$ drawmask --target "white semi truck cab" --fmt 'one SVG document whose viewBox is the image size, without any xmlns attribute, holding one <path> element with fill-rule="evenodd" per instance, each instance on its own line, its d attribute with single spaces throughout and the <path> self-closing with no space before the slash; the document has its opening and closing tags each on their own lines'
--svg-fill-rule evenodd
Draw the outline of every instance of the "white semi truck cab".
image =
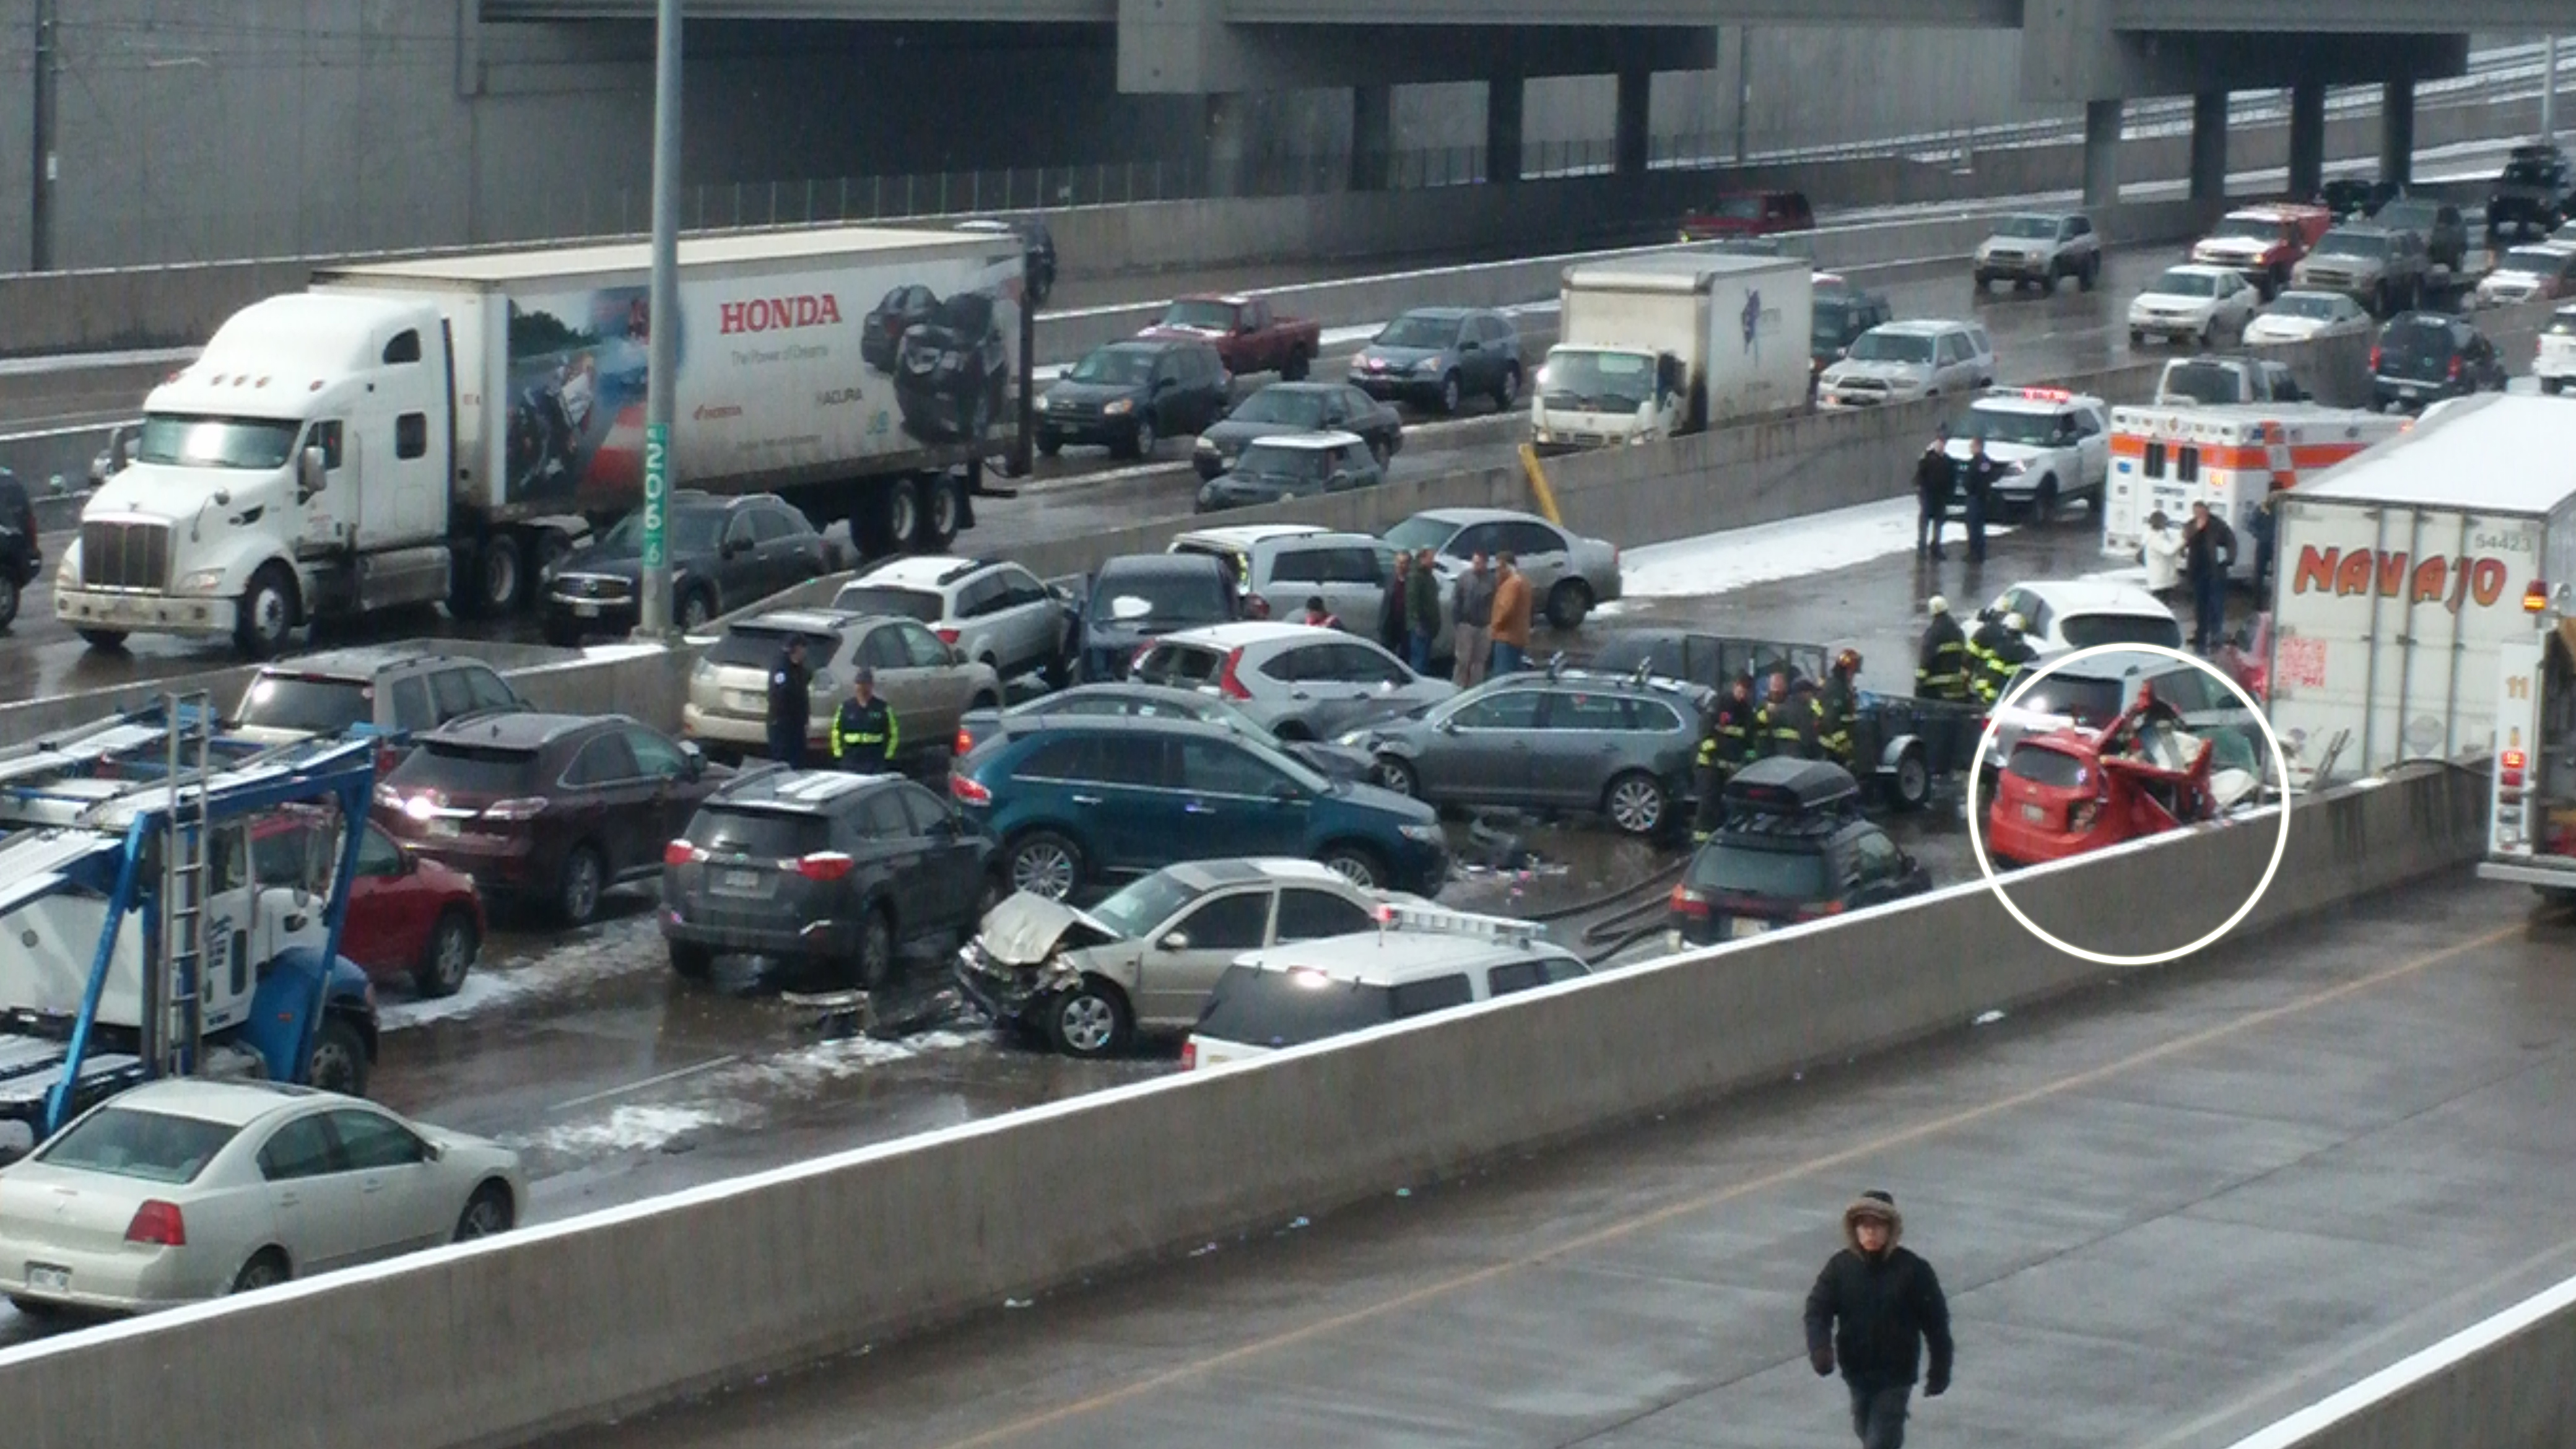
<svg viewBox="0 0 2576 1449">
<path fill-rule="evenodd" d="M 1684 430 L 1688 417 L 1687 364 L 1674 353 L 1641 346 L 1559 345 L 1551 349 L 1538 375 L 1531 406 L 1533 441 L 1547 447 L 1582 447 L 1642 443 L 1670 437 Z"/>
<path fill-rule="evenodd" d="M 56 616 L 94 644 L 111 648 L 136 631 L 230 638 L 255 658 L 274 653 L 297 625 L 314 616 L 444 599 L 449 588 L 449 500 L 454 434 L 452 351 L 441 312 L 432 300 L 322 292 L 276 297 L 254 304 L 227 320 L 197 360 L 151 392 L 128 462 L 93 497 L 55 575 Z"/>
</svg>

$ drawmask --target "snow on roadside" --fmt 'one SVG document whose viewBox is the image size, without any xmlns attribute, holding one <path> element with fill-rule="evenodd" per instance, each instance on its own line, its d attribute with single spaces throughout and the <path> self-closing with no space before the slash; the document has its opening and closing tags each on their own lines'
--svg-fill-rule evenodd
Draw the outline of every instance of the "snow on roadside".
<svg viewBox="0 0 2576 1449">
<path fill-rule="evenodd" d="M 478 961 L 456 994 L 448 997 L 380 1000 L 378 1011 L 381 1030 L 395 1031 L 468 1016 L 527 996 L 561 994 L 608 979 L 641 971 L 666 969 L 654 917 L 650 912 L 614 921 L 554 944 L 523 964 L 495 965 L 488 960 Z"/>
<path fill-rule="evenodd" d="M 1625 601 L 1711 595 L 1776 581 L 1823 573 L 1913 551 L 1918 516 L 1911 496 L 1626 550 L 1622 554 L 1622 601 L 1601 606 L 1597 614 L 1616 614 Z M 1962 529 L 1954 522 L 1946 532 L 1950 544 L 1963 547 Z M 2008 526 L 1989 525 L 1989 538 L 2011 533 Z"/>
</svg>

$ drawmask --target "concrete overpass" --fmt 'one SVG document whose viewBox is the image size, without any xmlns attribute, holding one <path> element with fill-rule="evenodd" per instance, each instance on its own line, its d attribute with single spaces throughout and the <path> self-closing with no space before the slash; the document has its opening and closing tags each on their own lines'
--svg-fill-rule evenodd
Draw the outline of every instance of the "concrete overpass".
<svg viewBox="0 0 2576 1449">
<path fill-rule="evenodd" d="M 1274 90 L 1352 88 L 1352 185 L 1362 190 L 1387 185 L 1395 84 L 1461 81 L 1487 82 L 1487 153 L 1493 181 L 1517 180 L 1525 81 L 1538 76 L 1616 75 L 1618 170 L 1645 171 L 1653 74 L 1713 65 L 1720 27 L 1923 27 L 2022 31 L 2022 98 L 2087 106 L 2086 198 L 2098 206 L 2117 199 L 2121 103 L 2128 98 L 2185 94 L 2195 97 L 2194 194 L 2217 195 L 2226 170 L 2226 95 L 2234 89 L 2292 90 L 2291 191 L 2313 191 L 2321 175 L 2326 86 L 2374 82 L 2384 86 L 2382 164 L 2388 180 L 2406 181 L 2416 83 L 2464 71 L 2469 33 L 2540 33 L 2571 23 L 2565 0 L 2459 0 L 2434 12 L 2416 0 L 690 0 L 688 14 L 703 20 L 1020 24 L 1112 30 L 1122 93 L 1204 96 L 1211 169 L 1224 174 L 1249 145 L 1242 95 Z M 654 0 L 480 0 L 483 23 L 634 20 L 652 14 Z"/>
</svg>

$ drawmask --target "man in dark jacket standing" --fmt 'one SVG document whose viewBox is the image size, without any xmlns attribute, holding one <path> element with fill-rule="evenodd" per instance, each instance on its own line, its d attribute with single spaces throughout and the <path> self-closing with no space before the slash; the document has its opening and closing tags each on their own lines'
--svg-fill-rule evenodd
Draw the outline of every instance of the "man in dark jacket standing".
<svg viewBox="0 0 2576 1449">
<path fill-rule="evenodd" d="M 1440 627 L 1440 585 L 1432 551 L 1426 548 L 1417 553 L 1407 585 L 1406 612 L 1409 630 L 1410 664 L 1417 674 L 1428 674 Z"/>
<path fill-rule="evenodd" d="M 2205 503 L 2195 502 L 2185 531 L 2184 568 L 2195 603 L 2194 648 L 2204 653 L 2216 649 L 2225 632 L 2225 584 L 2236 554 L 2236 538 L 2226 522 L 2212 514 Z"/>
<path fill-rule="evenodd" d="M 767 720 L 768 753 L 772 759 L 792 769 L 802 769 L 810 719 L 810 674 L 805 661 L 805 644 L 802 635 L 791 635 L 768 679 Z"/>
<path fill-rule="evenodd" d="M 1407 600 L 1412 562 L 1410 553 L 1398 551 L 1394 556 L 1392 571 L 1382 595 L 1379 642 L 1398 658 L 1408 658 Z"/>
<path fill-rule="evenodd" d="M 1957 465 L 1947 452 L 1949 435 L 1947 425 L 1937 426 L 1934 439 L 1919 458 L 1914 477 L 1918 500 L 1918 561 L 1926 556 L 1935 561 L 1943 559 L 1941 536 L 1957 482 Z"/>
<path fill-rule="evenodd" d="M 2002 467 L 1986 453 L 1983 437 L 1972 440 L 1970 456 L 1958 467 L 1958 486 L 1966 501 L 1967 556 L 1970 563 L 1982 563 L 1986 553 L 1986 524 L 1993 485 L 2002 473 Z"/>
<path fill-rule="evenodd" d="M 1810 1362 L 1820 1377 L 1839 1369 L 1850 1394 L 1854 1431 L 1864 1449 L 1901 1449 L 1911 1392 L 1916 1383 L 1922 1350 L 1929 1346 L 1929 1367 L 1922 1380 L 1926 1398 L 1945 1394 L 1951 1379 L 1954 1348 L 1945 1296 L 1931 1265 L 1899 1245 L 1903 1223 L 1890 1194 L 1870 1190 L 1847 1208 L 1842 1219 L 1847 1246 L 1828 1260 L 1810 1292 L 1805 1306 L 1805 1331 Z"/>
<path fill-rule="evenodd" d="M 1480 550 L 1474 553 L 1469 570 L 1460 577 L 1457 587 L 1453 636 L 1453 682 L 1463 690 L 1484 682 L 1490 649 L 1490 629 L 1498 579 L 1489 567 L 1486 554 Z"/>
</svg>

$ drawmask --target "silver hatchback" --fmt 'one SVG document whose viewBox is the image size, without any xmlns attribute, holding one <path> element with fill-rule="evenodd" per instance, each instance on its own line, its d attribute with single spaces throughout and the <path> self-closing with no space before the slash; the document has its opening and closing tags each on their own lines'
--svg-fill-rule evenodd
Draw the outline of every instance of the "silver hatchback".
<svg viewBox="0 0 2576 1449">
<path fill-rule="evenodd" d="M 1199 690 L 1223 697 L 1283 741 L 1327 739 L 1367 723 L 1439 703 L 1457 693 L 1453 683 L 1417 674 L 1378 644 L 1335 629 L 1283 623 L 1239 623 L 1183 631 L 1158 640 L 1138 661 L 1131 676 L 1139 683 Z"/>
</svg>

